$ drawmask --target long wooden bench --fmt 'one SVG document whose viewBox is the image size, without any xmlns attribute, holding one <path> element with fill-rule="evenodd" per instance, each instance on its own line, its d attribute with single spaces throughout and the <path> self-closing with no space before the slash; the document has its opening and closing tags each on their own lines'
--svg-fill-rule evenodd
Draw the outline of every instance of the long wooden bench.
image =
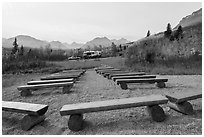
<svg viewBox="0 0 204 137">
<path fill-rule="evenodd" d="M 95 68 L 95 71 L 106 69 L 113 69 L 113 67 L 97 67 L 99 68 Z"/>
<path fill-rule="evenodd" d="M 107 70 L 102 70 L 98 71 L 98 73 L 103 75 L 104 73 L 116 71 L 122 71 L 119 69 L 109 69 Z"/>
<path fill-rule="evenodd" d="M 34 126 L 43 121 L 44 121 L 45 117 L 44 113 L 45 114 L 48 108 L 48 105 L 36 104 L 20 102 L 16 102 L 2 101 L 2 111 L 6 111 L 20 113 L 26 114 L 21 121 L 21 128 L 26 131 L 30 129 Z"/>
<path fill-rule="evenodd" d="M 111 100 L 101 101 L 92 102 L 75 104 L 71 104 L 65 105 L 61 108 L 60 113 L 61 117 L 62 116 L 70 115 L 69 122 L 68 120 L 68 125 L 69 129 L 74 131 L 78 131 L 82 129 L 83 119 L 83 114 L 86 113 L 103 111 L 107 111 L 112 110 L 129 108 L 134 107 L 138 107 L 147 106 L 147 109 L 150 115 L 154 121 L 160 122 L 165 120 L 165 114 L 163 110 L 159 105 L 160 104 L 164 104 L 168 102 L 168 100 L 165 96 L 159 95 L 149 95 L 151 96 L 138 97 L 128 98 Z"/>
<path fill-rule="evenodd" d="M 146 75 L 146 73 L 144 72 L 130 72 L 132 73 L 129 72 L 127 73 L 121 73 L 111 74 L 109 75 L 109 79 L 112 79 L 112 77 L 125 76 L 131 76 L 142 75 Z"/>
<path fill-rule="evenodd" d="M 104 76 L 105 78 L 106 76 L 106 74 L 109 73 L 114 72 L 115 73 L 123 71 L 119 69 L 114 69 L 116 70 L 108 71 L 103 71 L 99 73 Z"/>
<path fill-rule="evenodd" d="M 87 71 L 85 70 L 63 70 L 62 73 L 80 73 L 78 74 L 82 75 Z"/>
<path fill-rule="evenodd" d="M 166 96 L 169 100 L 169 104 L 168 102 L 169 107 L 178 112 L 188 115 L 193 114 L 193 106 L 187 101 L 192 100 L 194 100 L 200 98 L 202 98 L 202 92 L 192 92 L 194 91 L 190 92 L 176 93 L 170 94 L 166 94 Z"/>
<path fill-rule="evenodd" d="M 46 84 L 30 85 L 26 85 L 17 87 L 17 89 L 21 91 L 21 93 L 20 91 L 21 96 L 28 96 L 32 94 L 31 91 L 31 90 L 35 90 L 45 88 L 59 87 L 63 87 L 63 88 L 62 92 L 65 93 L 69 93 L 71 88 L 73 87 L 73 82 L 65 82 L 61 83 L 54 83 Z"/>
<path fill-rule="evenodd" d="M 82 72 L 57 72 L 59 73 L 55 73 L 51 74 L 51 76 L 62 75 L 76 75 L 80 77 L 82 74 Z"/>
<path fill-rule="evenodd" d="M 152 78 L 156 78 L 156 75 L 137 75 L 133 76 L 122 76 L 112 77 L 112 80 L 115 81 L 119 79 L 139 79 Z"/>
<path fill-rule="evenodd" d="M 104 77 L 108 78 L 109 80 L 109 76 L 112 74 L 116 74 L 129 73 L 129 71 L 120 70 L 122 71 L 118 71 L 106 72 L 104 73 Z"/>
<path fill-rule="evenodd" d="M 39 78 L 42 80 L 51 80 L 64 79 L 68 79 L 73 78 L 77 80 L 78 80 L 79 76 L 80 75 L 52 75 L 48 76 Z"/>
<path fill-rule="evenodd" d="M 149 79 L 118 79 L 117 78 L 116 83 L 120 85 L 122 89 L 128 89 L 127 84 L 128 83 L 151 83 L 149 84 L 157 83 L 157 87 L 162 88 L 166 87 L 165 83 L 163 83 L 168 81 L 168 79 L 158 78 L 151 78 Z"/>
<path fill-rule="evenodd" d="M 98 69 L 97 68 L 96 73 L 100 73 L 98 72 L 105 70 L 111 70 L 116 68 L 111 68 L 110 66 L 110 68 Z"/>
<path fill-rule="evenodd" d="M 56 83 L 69 82 L 74 82 L 76 81 L 72 78 L 70 79 L 65 79 L 51 80 L 43 80 L 35 81 L 31 81 L 27 82 L 27 85 L 32 85 L 45 84 Z"/>
</svg>

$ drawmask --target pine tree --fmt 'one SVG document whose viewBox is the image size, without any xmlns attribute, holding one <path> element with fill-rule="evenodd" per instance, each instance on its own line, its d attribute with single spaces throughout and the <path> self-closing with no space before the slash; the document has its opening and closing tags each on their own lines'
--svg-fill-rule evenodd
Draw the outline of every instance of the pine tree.
<svg viewBox="0 0 204 137">
<path fill-rule="evenodd" d="M 122 51 L 122 45 L 120 43 L 119 47 L 119 51 Z"/>
<path fill-rule="evenodd" d="M 180 39 L 178 38 L 183 38 L 183 31 L 181 26 L 179 26 L 174 35 L 174 37 L 178 40 Z"/>
<path fill-rule="evenodd" d="M 172 32 L 171 26 L 170 23 L 168 23 L 167 28 L 168 29 L 164 32 L 165 36 L 165 37 L 169 38 L 171 36 Z"/>
<path fill-rule="evenodd" d="M 148 30 L 146 38 L 147 37 L 151 36 L 150 35 L 150 30 Z"/>
<path fill-rule="evenodd" d="M 24 54 L 24 48 L 22 44 L 20 50 L 20 55 L 23 56 Z"/>
<path fill-rule="evenodd" d="M 115 42 L 112 42 L 111 49 L 112 52 L 112 56 L 116 56 L 117 50 L 117 48 L 115 44 L 113 43 Z"/>
<path fill-rule="evenodd" d="M 13 55 L 16 54 L 17 50 L 18 52 L 18 47 L 17 40 L 16 37 L 13 43 L 13 47 L 12 52 Z"/>
</svg>

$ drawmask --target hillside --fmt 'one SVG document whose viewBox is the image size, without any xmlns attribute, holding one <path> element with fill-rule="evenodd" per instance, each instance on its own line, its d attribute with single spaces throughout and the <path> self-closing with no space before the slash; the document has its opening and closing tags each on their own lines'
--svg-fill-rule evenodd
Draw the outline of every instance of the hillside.
<svg viewBox="0 0 204 137">
<path fill-rule="evenodd" d="M 177 26 L 181 25 L 185 26 L 183 28 L 183 37 L 178 40 L 169 40 L 169 38 L 165 38 L 163 32 L 157 33 L 159 34 L 151 35 L 150 37 L 146 37 L 134 42 L 134 44 L 129 48 L 128 53 L 128 58 L 134 60 L 145 58 L 147 54 L 152 53 L 156 55 L 156 58 L 165 59 L 163 58 L 176 57 L 187 57 L 191 55 L 196 52 L 202 54 L 202 20 L 200 20 L 200 17 L 202 17 L 202 9 L 199 9 L 199 10 L 192 13 L 192 14 L 185 17 L 181 19 L 181 20 Z"/>
<path fill-rule="evenodd" d="M 44 47 L 49 44 L 47 43 L 49 42 L 40 40 L 34 38 L 30 36 L 24 35 L 20 35 L 16 36 L 17 41 L 19 46 L 23 45 L 24 47 L 37 48 Z M 15 37 L 14 37 L 7 39 L 3 38 L 2 41 L 2 46 L 8 48 L 10 48 L 14 46 L 12 45 L 14 41 Z"/>
<path fill-rule="evenodd" d="M 200 23 L 202 23 L 202 8 L 200 9 L 199 10 L 194 12 L 190 15 L 187 16 L 183 18 L 182 19 L 179 23 L 174 29 L 177 29 L 180 25 L 184 28 L 190 26 L 196 25 Z"/>
</svg>

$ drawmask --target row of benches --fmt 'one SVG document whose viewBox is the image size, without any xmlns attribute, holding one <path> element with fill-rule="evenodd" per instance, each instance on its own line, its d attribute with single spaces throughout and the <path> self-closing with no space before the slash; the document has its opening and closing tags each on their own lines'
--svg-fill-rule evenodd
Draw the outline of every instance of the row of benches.
<svg viewBox="0 0 204 137">
<path fill-rule="evenodd" d="M 148 113 L 149 113 L 153 120 L 157 122 L 161 122 L 165 120 L 165 113 L 162 108 L 159 105 L 168 103 L 168 106 L 173 109 L 184 114 L 192 114 L 193 112 L 193 108 L 191 104 L 187 101 L 203 97 L 201 92 L 188 92 L 190 93 L 168 94 L 164 96 L 160 95 L 152 95 L 140 97 L 136 97 L 120 99 L 101 101 L 74 104 L 70 104 L 62 106 L 60 113 L 61 116 L 65 116 L 70 115 L 68 123 L 69 130 L 76 131 L 82 130 L 83 126 L 83 114 L 86 113 L 105 111 L 128 108 L 137 107 L 147 106 Z M 21 121 L 21 126 L 23 130 L 28 130 L 35 125 L 41 122 L 45 119 L 45 115 L 44 115 L 48 109 L 48 105 L 36 104 L 29 103 L 15 102 L 2 101 L 2 109 L 3 111 L 7 111 L 20 113 L 27 114 L 24 117 Z"/>
<path fill-rule="evenodd" d="M 49 76 L 43 77 L 41 77 L 41 79 L 37 81 L 31 81 L 27 82 L 27 85 L 19 86 L 17 88 L 20 92 L 21 96 L 27 96 L 32 95 L 31 91 L 39 89 L 49 88 L 56 87 L 63 87 L 62 92 L 63 93 L 69 93 L 71 88 L 72 88 L 74 84 L 79 78 L 79 77 L 85 73 L 85 70 L 77 70 L 75 71 L 64 71 L 60 73 L 56 73 Z"/>
<path fill-rule="evenodd" d="M 31 81 L 27 82 L 27 85 L 17 87 L 18 90 L 20 90 L 21 96 L 27 96 L 32 94 L 31 91 L 34 90 L 45 88 L 59 87 L 63 87 L 63 93 L 68 93 L 78 78 L 85 73 L 85 70 L 65 70 L 60 73 L 56 73 L 46 77 L 41 77 L 41 79 L 37 81 Z M 15 102 L 2 101 L 2 110 L 5 111 L 9 111 L 14 112 L 27 114 L 21 121 L 21 126 L 23 130 L 27 130 L 31 128 L 33 126 L 41 122 L 45 119 L 45 116 L 44 115 L 48 108 L 48 106 L 47 105 L 35 104 L 31 103 Z"/>
<path fill-rule="evenodd" d="M 98 73 L 109 79 L 111 79 L 117 83 L 121 88 L 125 90 L 128 89 L 127 83 L 149 83 L 151 84 L 156 83 L 157 87 L 162 88 L 166 87 L 165 82 L 169 81 L 167 80 L 169 79 L 160 78 L 156 78 L 156 75 L 146 75 L 146 73 L 144 72 L 137 72 L 135 73 L 131 72 L 131 73 L 126 71 L 122 71 L 119 69 L 115 69 L 112 67 L 106 67 L 102 68 L 97 68 L 95 69 L 96 73 Z"/>
<path fill-rule="evenodd" d="M 187 101 L 190 100 L 194 100 L 192 99 L 202 98 L 202 93 L 200 92 L 191 92 L 187 93 L 174 94 L 158 95 L 154 95 L 139 97 L 126 98 L 122 99 L 118 99 L 102 101 L 89 102 L 85 103 L 71 104 L 65 105 L 61 108 L 60 112 L 61 116 L 65 116 L 70 115 L 68 122 L 68 126 L 70 130 L 77 131 L 82 130 L 83 126 L 83 114 L 86 113 L 114 110 L 118 109 L 122 109 L 134 107 L 138 107 L 147 106 L 148 113 L 149 113 L 153 120 L 157 122 L 161 122 L 165 120 L 165 113 L 162 108 L 159 105 L 168 103 L 168 106 L 173 109 L 184 114 L 191 114 L 193 113 L 193 109 L 192 105 Z M 119 84 L 120 84 L 123 89 L 124 89 L 128 88 L 123 86 L 122 82 L 129 83 L 130 83 L 132 79 L 135 80 L 131 82 L 138 83 L 153 83 L 157 82 L 158 87 L 165 87 L 164 81 L 165 82 L 169 81 L 167 80 L 169 79 L 156 79 L 156 76 L 151 75 L 147 75 L 146 76 L 144 72 L 134 73 L 130 73 L 126 71 L 122 71 L 118 69 L 114 69 L 113 67 L 104 67 L 99 68 L 96 68 L 95 71 L 100 74 L 107 78 L 112 79 L 111 78 Z"/>
</svg>

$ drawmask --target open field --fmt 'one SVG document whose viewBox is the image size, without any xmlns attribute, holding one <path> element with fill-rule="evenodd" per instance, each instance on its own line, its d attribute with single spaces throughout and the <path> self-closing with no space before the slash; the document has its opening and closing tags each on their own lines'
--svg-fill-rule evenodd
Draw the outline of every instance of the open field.
<svg viewBox="0 0 204 137">
<path fill-rule="evenodd" d="M 129 62 L 127 66 L 126 59 L 127 58 L 117 57 L 110 57 L 108 58 L 93 59 L 87 60 L 78 60 L 80 61 L 73 60 L 69 61 L 51 62 L 59 66 L 65 67 L 67 69 L 90 69 L 102 65 L 100 64 L 104 64 L 112 66 L 112 67 L 124 70 L 133 71 L 142 71 L 154 74 L 167 75 L 201 75 L 202 73 L 202 64 L 201 60 L 196 63 L 189 65 L 190 63 L 185 64 L 187 65 L 181 64 L 179 64 L 180 62 L 182 63 L 182 61 L 179 62 L 179 60 L 176 64 L 172 63 L 176 61 L 173 60 L 166 63 L 163 62 L 161 63 L 158 62 L 153 64 L 143 63 L 132 63 L 131 65 Z M 185 60 L 185 62 L 189 62 L 187 61 Z"/>
<path fill-rule="evenodd" d="M 89 69 L 97 67 L 102 65 L 100 64 L 104 64 L 109 65 L 113 67 L 123 69 L 127 69 L 127 67 L 125 65 L 125 58 L 117 57 L 111 57 L 107 58 L 103 58 L 93 59 L 81 60 L 75 61 L 77 60 L 70 60 L 58 62 L 51 62 L 59 66 L 63 66 L 64 67 L 67 69 Z"/>
<path fill-rule="evenodd" d="M 33 95 L 29 97 L 21 97 L 17 89 L 17 86 L 23 85 L 32 80 L 39 80 L 39 78 L 48 74 L 49 73 L 37 73 L 13 75 L 3 75 L 2 82 L 2 99 L 5 101 L 12 101 L 29 102 L 50 105 L 45 115 L 46 117 L 45 121 L 34 127 L 28 131 L 21 130 L 19 122 L 23 115 L 21 114 L 6 112 L 2 112 L 2 134 L 7 135 L 7 134 L 14 135 L 105 135 L 142 135 L 165 134 L 202 135 L 202 99 L 190 101 L 193 105 L 195 112 L 194 114 L 190 116 L 181 114 L 169 109 L 166 104 L 161 106 L 163 108 L 167 117 L 164 122 L 157 123 L 153 121 L 146 112 L 145 107 L 133 108 L 101 112 L 84 114 L 85 122 L 84 130 L 77 132 L 70 131 L 67 126 L 68 116 L 61 117 L 59 112 L 62 106 L 66 104 L 104 100 L 124 98 L 141 96 L 155 94 L 161 94 L 178 92 L 197 91 L 202 91 L 202 75 L 163 75 L 158 77 L 166 78 L 170 79 L 167 83 L 167 88 L 160 89 L 151 84 L 130 84 L 128 90 L 123 90 L 112 81 L 105 78 L 95 73 L 93 69 L 89 69 L 87 71 L 74 86 L 69 94 L 62 94 L 61 88 L 52 88 L 33 91 Z M 64 66 L 60 69 L 66 68 L 67 69 L 72 68 L 71 63 L 60 62 L 57 64 Z M 101 61 L 97 61 L 93 64 L 88 61 L 85 63 L 90 63 L 90 68 L 94 65 L 96 66 L 102 64 L 105 59 L 101 59 Z M 110 65 L 116 68 L 120 68 L 121 64 L 117 66 L 111 65 L 111 60 L 106 60 L 106 62 L 110 61 Z M 84 62 L 79 61 L 78 65 L 83 65 Z M 72 61 L 73 64 L 78 61 Z"/>
</svg>

